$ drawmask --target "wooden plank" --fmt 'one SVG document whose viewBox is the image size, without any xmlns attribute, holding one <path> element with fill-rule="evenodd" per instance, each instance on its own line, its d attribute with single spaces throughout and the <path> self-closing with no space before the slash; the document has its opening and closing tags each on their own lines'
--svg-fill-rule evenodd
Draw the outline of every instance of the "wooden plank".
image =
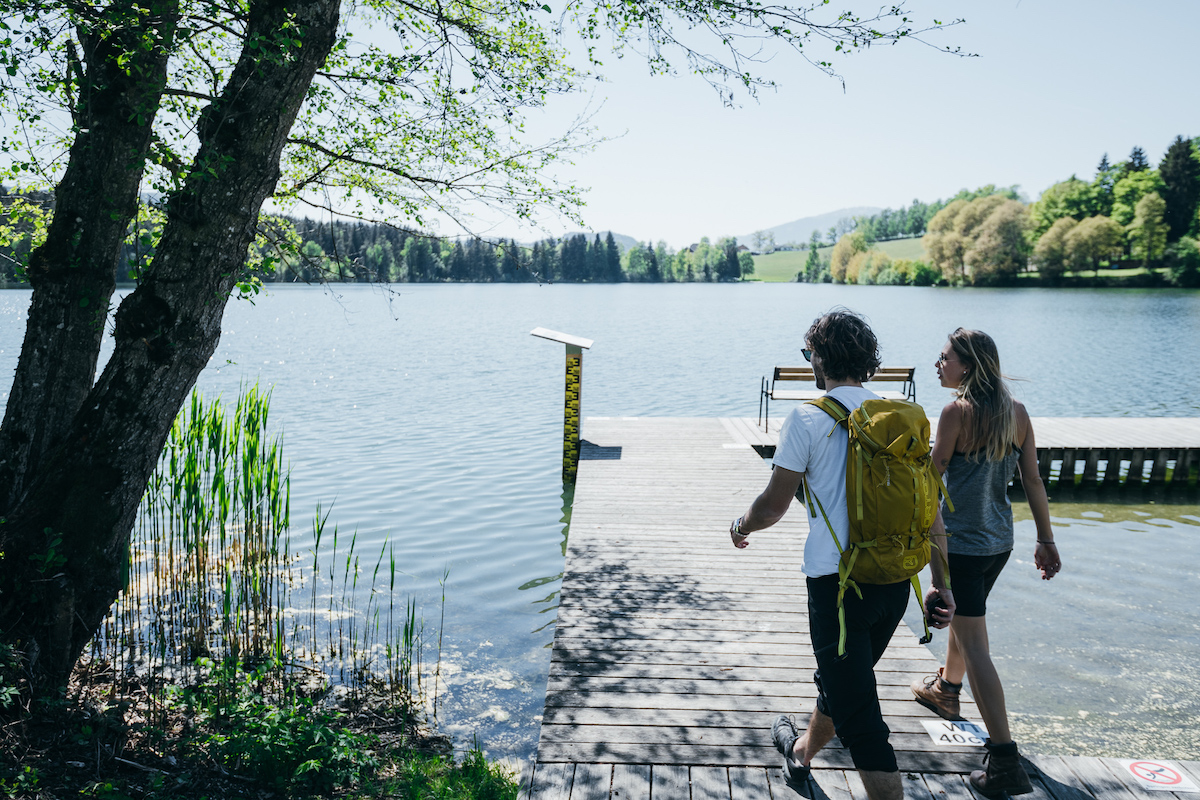
<svg viewBox="0 0 1200 800">
<path fill-rule="evenodd" d="M 571 744 L 605 746 L 649 744 L 658 745 L 679 745 L 739 748 L 772 746 L 767 729 L 758 727 L 699 727 L 654 725 L 636 726 L 624 725 L 598 726 L 546 725 L 541 741 L 546 744 Z M 924 731 L 906 733 L 892 732 L 888 740 L 897 751 L 919 752 L 927 749 L 928 736 Z M 977 761 L 981 760 L 980 748 L 968 745 L 938 748 L 940 752 L 975 754 Z M 831 743 L 828 748 L 839 749 L 840 743 Z"/>
<path fill-rule="evenodd" d="M 809 787 L 812 800 L 852 800 L 846 777 L 845 771 L 839 770 L 833 770 L 813 769 L 810 775 Z M 782 779 L 782 768 L 779 772 Z"/>
<path fill-rule="evenodd" d="M 684 766 L 663 765 L 655 762 L 651 772 L 651 798 L 678 798 L 682 800 L 690 797 L 689 776 L 688 767 Z"/>
<path fill-rule="evenodd" d="M 1025 759 L 1036 768 L 1041 784 L 1055 800 L 1090 800 L 1094 796 L 1060 756 L 1030 755 Z"/>
<path fill-rule="evenodd" d="M 1037 435 L 1039 450 L 1052 448 L 1080 450 L 1186 448 L 1200 448 L 1200 417 L 1118 418 L 1067 418 L 1035 417 L 1031 420 Z M 766 434 L 777 433 L 777 427 L 784 413 Z M 936 416 L 931 416 L 931 430 L 936 431 Z"/>
<path fill-rule="evenodd" d="M 691 794 L 692 800 L 730 800 L 730 788 L 728 772 L 726 768 L 692 766 L 690 770 Z"/>
<path fill-rule="evenodd" d="M 930 793 L 935 800 L 972 800 L 972 793 L 964 782 L 964 777 L 959 775 L 933 774 L 926 773 L 922 777 Z"/>
<path fill-rule="evenodd" d="M 765 737 L 778 711 L 750 711 L 743 708 L 730 710 L 712 709 L 672 710 L 656 709 L 653 718 L 642 724 L 698 728 L 738 728 L 762 731 Z M 604 707 L 590 708 L 563 706 L 553 706 L 545 709 L 543 725 L 603 726 L 628 724 L 630 716 L 625 709 Z M 887 721 L 892 733 L 926 734 L 922 723 L 937 718 L 922 709 L 909 716 L 897 714 L 888 715 Z M 964 717 L 979 719 L 974 704 L 963 704 Z"/>
<path fill-rule="evenodd" d="M 777 687 L 795 693 L 790 695 L 778 694 L 767 696 L 752 694 L 625 692 L 557 692 L 546 700 L 547 713 L 558 707 L 626 709 L 656 716 L 666 710 L 697 710 L 704 709 L 734 711 L 740 710 L 808 715 L 812 711 L 815 693 L 797 687 Z M 881 700 L 881 709 L 886 721 L 894 717 L 907 716 L 928 719 L 937 719 L 928 711 L 911 700 Z"/>
<path fill-rule="evenodd" d="M 766 768 L 730 767 L 728 771 L 730 794 L 731 800 L 772 800 L 770 787 Z"/>
<path fill-rule="evenodd" d="M 539 746 L 539 760 L 548 762 L 597 763 L 662 764 L 706 766 L 759 766 L 769 768 L 779 764 L 779 755 L 773 746 L 736 748 L 732 747 L 679 744 L 607 743 L 603 744 L 542 742 Z M 900 770 L 914 772 L 966 772 L 979 767 L 980 756 L 976 753 L 970 753 L 897 750 L 896 755 Z M 813 764 L 819 768 L 853 769 L 849 752 L 842 748 L 827 747 L 814 757 Z"/>
<path fill-rule="evenodd" d="M 569 800 L 575 765 L 567 763 L 544 763 L 538 762 L 535 769 L 530 796 L 532 800 Z"/>
<path fill-rule="evenodd" d="M 920 773 L 908 772 L 901 772 L 901 782 L 903 794 L 905 800 L 933 800 L 933 795 L 923 779 Z"/>
<path fill-rule="evenodd" d="M 569 687 L 576 682 L 618 680 L 629 685 L 636 680 L 675 681 L 718 683 L 807 682 L 816 666 L 815 658 L 780 658 L 782 666 L 771 665 L 757 666 L 753 662 L 763 663 L 760 659 L 745 657 L 738 659 L 733 656 L 706 664 L 688 665 L 680 662 L 694 659 L 671 659 L 664 663 L 641 663 L 619 658 L 601 662 L 575 660 L 557 660 L 551 663 L 550 676 L 558 687 Z M 906 687 L 911 683 L 908 677 L 930 666 L 933 659 L 919 659 L 891 658 L 885 655 L 876 665 L 876 672 L 897 672 L 905 674 L 903 678 L 893 680 Z"/>
<path fill-rule="evenodd" d="M 613 769 L 611 793 L 612 800 L 651 800 L 651 766 L 647 764 L 616 764 Z"/>
<path fill-rule="evenodd" d="M 781 677 L 776 680 L 741 680 L 665 679 L 652 677 L 638 678 L 609 678 L 599 677 L 577 678 L 563 678 L 551 677 L 546 690 L 565 695 L 595 693 L 603 693 L 607 696 L 631 695 L 662 696 L 665 700 L 671 696 L 681 695 L 749 698 L 766 696 L 771 697 L 812 697 L 811 692 L 803 687 L 810 686 L 811 682 L 798 679 L 791 680 Z M 894 681 L 902 684 L 908 674 Z"/>
<path fill-rule="evenodd" d="M 1099 759 L 1095 758 L 1065 756 L 1061 759 L 1079 778 L 1085 787 L 1093 796 L 1107 800 L 1134 800 L 1137 796 L 1126 787 L 1122 780 L 1105 767 Z"/>
<path fill-rule="evenodd" d="M 571 800 L 609 800 L 613 770 L 613 764 L 577 763 L 575 770 L 573 783 L 570 796 Z"/>
<path fill-rule="evenodd" d="M 864 787 L 860 776 L 857 771 L 851 770 L 847 770 L 844 774 L 853 800 L 871 800 L 868 796 Z"/>
</svg>

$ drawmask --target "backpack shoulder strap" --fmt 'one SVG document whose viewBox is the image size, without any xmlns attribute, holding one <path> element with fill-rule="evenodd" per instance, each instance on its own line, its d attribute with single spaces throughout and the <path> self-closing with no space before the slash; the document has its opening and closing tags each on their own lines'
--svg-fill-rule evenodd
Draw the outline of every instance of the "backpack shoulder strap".
<svg viewBox="0 0 1200 800">
<path fill-rule="evenodd" d="M 818 398 L 805 402 L 820 409 L 835 419 L 835 426 L 840 425 L 849 430 L 849 418 L 850 412 L 843 404 L 830 395 L 826 394 Z"/>
</svg>

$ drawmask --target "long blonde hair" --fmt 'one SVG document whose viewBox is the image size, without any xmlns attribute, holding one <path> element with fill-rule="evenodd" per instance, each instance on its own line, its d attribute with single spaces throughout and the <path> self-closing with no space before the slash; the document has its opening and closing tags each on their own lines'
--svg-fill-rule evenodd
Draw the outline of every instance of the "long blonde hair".
<svg viewBox="0 0 1200 800">
<path fill-rule="evenodd" d="M 998 351 L 993 339 L 984 332 L 959 328 L 950 334 L 949 342 L 954 353 L 966 369 L 961 385 L 955 390 L 956 396 L 967 404 L 971 412 L 965 421 L 975 459 L 981 453 L 989 461 L 1000 461 L 1012 451 L 1017 434 L 1016 416 L 1013 399 L 1000 368 Z"/>
</svg>

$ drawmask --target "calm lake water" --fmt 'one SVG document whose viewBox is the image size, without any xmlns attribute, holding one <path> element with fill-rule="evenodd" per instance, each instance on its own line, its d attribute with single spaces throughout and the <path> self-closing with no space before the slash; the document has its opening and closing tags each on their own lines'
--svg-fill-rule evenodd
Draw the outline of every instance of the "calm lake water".
<svg viewBox="0 0 1200 800">
<path fill-rule="evenodd" d="M 475 734 L 491 756 L 530 757 L 536 749 L 564 545 L 561 461 L 563 346 L 528 336 L 536 325 L 593 338 L 596 346 L 584 356 L 582 402 L 584 416 L 755 416 L 759 378 L 776 364 L 799 363 L 802 333 L 819 312 L 843 304 L 867 314 L 881 338 L 885 364 L 918 365 L 917 398 L 934 414 L 950 397 L 937 383 L 933 363 L 948 333 L 960 324 L 993 334 L 1018 394 L 1035 416 L 1200 416 L 1200 292 L 1094 290 L 969 290 L 750 283 L 746 285 L 404 285 L 393 291 L 371 286 L 275 287 L 255 304 L 231 303 L 220 348 L 198 382 L 202 392 L 231 399 L 246 381 L 273 387 L 272 418 L 282 429 L 292 469 L 292 519 L 303 521 L 322 503 L 343 531 L 358 530 L 360 552 L 394 542 L 404 574 L 397 590 L 415 598 L 430 630 L 438 626 L 446 570 L 440 723 L 464 745 Z M 1018 522 L 1018 549 L 990 601 L 989 627 L 1018 737 L 1033 751 L 1198 759 L 1194 720 L 1200 718 L 1199 507 L 1141 494 L 1120 501 L 1051 502 L 1066 569 L 1052 583 L 1038 581 L 1032 566 L 1033 524 Z M 0 402 L 6 402 L 23 334 L 29 291 L 0 291 Z"/>
</svg>

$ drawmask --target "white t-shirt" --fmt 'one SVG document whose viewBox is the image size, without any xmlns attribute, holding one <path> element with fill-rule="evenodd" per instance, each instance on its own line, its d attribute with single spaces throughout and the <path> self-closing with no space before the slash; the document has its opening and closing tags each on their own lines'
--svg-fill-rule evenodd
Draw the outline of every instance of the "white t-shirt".
<svg viewBox="0 0 1200 800">
<path fill-rule="evenodd" d="M 819 499 L 843 549 L 849 542 L 849 522 L 846 501 L 846 471 L 848 447 L 847 433 L 840 425 L 831 437 L 829 432 L 837 424 L 828 413 L 808 403 L 803 403 L 791 411 L 782 426 L 779 441 L 773 460 L 774 465 L 805 474 L 810 490 Z M 820 509 L 810 508 L 808 512 L 810 525 L 803 556 L 802 572 L 809 577 L 818 577 L 838 573 L 839 554 Z M 851 411 L 868 399 L 879 398 L 876 394 L 862 387 L 839 386 L 827 393 Z"/>
</svg>

